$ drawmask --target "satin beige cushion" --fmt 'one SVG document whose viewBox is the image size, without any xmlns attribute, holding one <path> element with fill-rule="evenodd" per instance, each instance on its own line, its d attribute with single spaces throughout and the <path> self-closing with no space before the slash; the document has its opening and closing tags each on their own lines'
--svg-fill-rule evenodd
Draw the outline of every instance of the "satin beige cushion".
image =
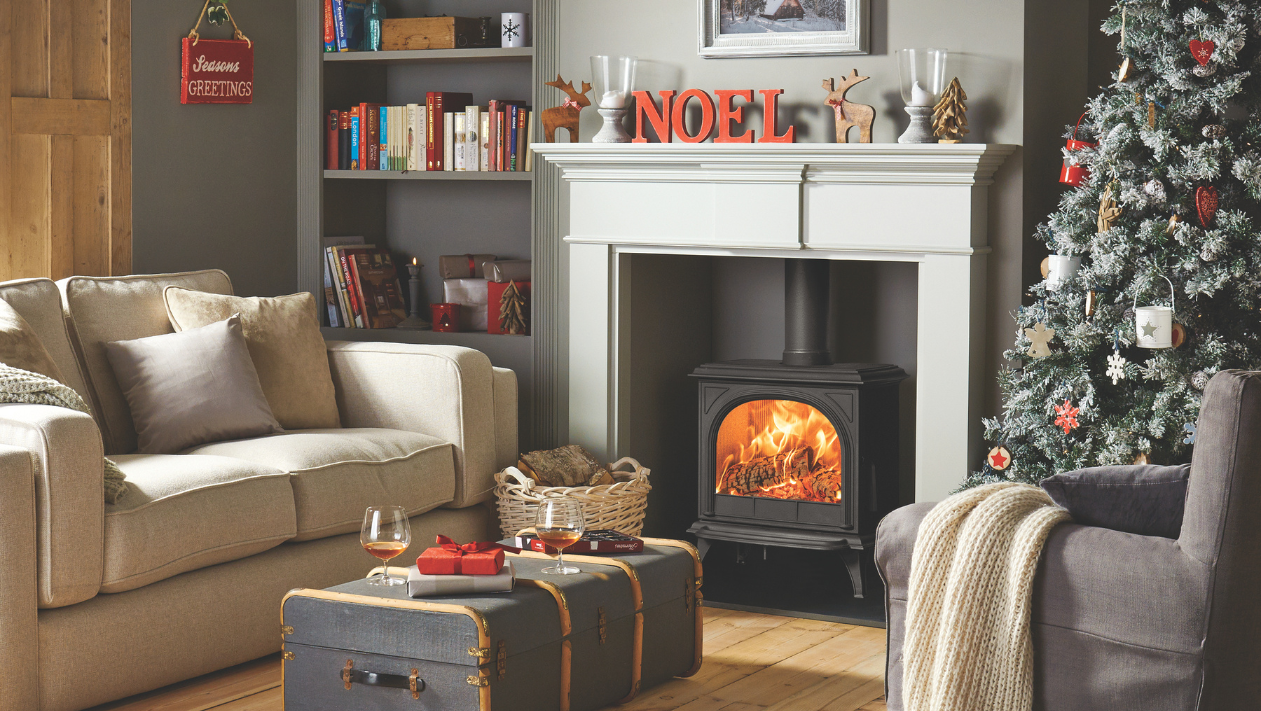
<svg viewBox="0 0 1261 711">
<path fill-rule="evenodd" d="M 128 475 L 129 487 L 123 498 L 105 508 L 103 592 L 114 593 L 135 589 L 180 573 L 250 556 L 278 545 L 295 534 L 294 504 L 288 474 L 272 468 L 227 457 L 184 455 L 139 454 L 116 456 L 117 465 Z"/>
<path fill-rule="evenodd" d="M 456 491 L 453 445 L 430 435 L 383 428 L 346 428 L 287 432 L 253 439 L 201 445 L 184 453 L 236 458 L 289 473 L 296 508 L 297 542 L 357 531 L 362 523 L 365 508 L 371 505 L 398 504 L 412 517 L 453 500 Z"/>
<path fill-rule="evenodd" d="M 106 344 L 106 351 L 127 401 L 138 437 L 139 452 L 149 454 L 170 454 L 198 444 L 270 434 L 280 430 L 264 395 L 241 329 L 239 316 L 234 315 L 225 320 L 182 332 Z"/>
<path fill-rule="evenodd" d="M 308 293 L 266 298 L 229 296 L 201 292 L 172 286 L 165 289 L 164 297 L 171 324 L 178 331 L 194 328 L 225 319 L 235 313 L 240 314 L 243 331 L 265 395 L 275 417 L 284 429 L 338 428 L 340 423 L 325 343 L 319 329 L 317 306 L 313 296 Z"/>
<path fill-rule="evenodd" d="M 14 308 L 4 301 L 0 299 L 0 362 L 12 367 L 41 374 L 59 381 L 63 381 L 63 376 L 39 338 L 29 324 Z"/>
</svg>

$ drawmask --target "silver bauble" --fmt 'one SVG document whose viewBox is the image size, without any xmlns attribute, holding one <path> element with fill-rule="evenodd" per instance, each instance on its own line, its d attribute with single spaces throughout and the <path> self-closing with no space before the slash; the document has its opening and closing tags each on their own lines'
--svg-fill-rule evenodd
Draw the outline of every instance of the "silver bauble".
<svg viewBox="0 0 1261 711">
<path fill-rule="evenodd" d="M 1196 371 L 1191 378 L 1191 384 L 1197 389 L 1203 391 L 1207 386 L 1210 379 L 1209 375 L 1203 371 Z"/>
<path fill-rule="evenodd" d="M 1215 64 L 1201 65 L 1197 65 L 1192 68 L 1192 72 L 1198 77 L 1203 78 L 1213 76 L 1217 70 Z"/>
<path fill-rule="evenodd" d="M 1156 179 L 1152 179 L 1143 184 L 1143 191 L 1155 204 L 1163 204 L 1166 199 L 1166 192 L 1165 187 L 1162 182 Z"/>
<path fill-rule="evenodd" d="M 1202 133 L 1207 139 L 1220 140 L 1226 136 L 1226 128 L 1220 124 L 1208 124 L 1203 127 Z"/>
</svg>

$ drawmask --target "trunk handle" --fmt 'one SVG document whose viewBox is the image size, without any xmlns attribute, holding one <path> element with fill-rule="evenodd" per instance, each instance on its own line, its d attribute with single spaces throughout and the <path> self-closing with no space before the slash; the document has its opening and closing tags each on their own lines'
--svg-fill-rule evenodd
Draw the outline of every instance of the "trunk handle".
<svg viewBox="0 0 1261 711">
<path fill-rule="evenodd" d="M 419 699 L 420 692 L 425 689 L 425 681 L 418 676 L 418 669 L 414 668 L 410 670 L 410 675 L 376 673 L 362 669 L 354 669 L 353 660 L 348 659 L 340 674 L 345 689 L 350 690 L 355 682 L 368 686 L 406 689 L 410 691 L 413 699 Z"/>
</svg>

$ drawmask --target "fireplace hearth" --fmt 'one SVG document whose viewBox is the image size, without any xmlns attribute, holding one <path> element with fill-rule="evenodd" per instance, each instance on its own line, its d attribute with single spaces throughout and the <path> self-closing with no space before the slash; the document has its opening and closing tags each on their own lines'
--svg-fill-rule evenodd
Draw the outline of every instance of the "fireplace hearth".
<svg viewBox="0 0 1261 711">
<path fill-rule="evenodd" d="M 703 557 L 714 540 L 754 545 L 836 551 L 848 570 L 855 597 L 863 597 L 871 569 L 876 524 L 898 504 L 899 384 L 908 376 L 899 366 L 884 364 L 832 364 L 826 348 L 828 265 L 826 261 L 786 259 L 786 346 L 783 361 L 741 360 L 700 365 L 692 374 L 699 386 L 699 519 L 688 531 L 696 536 Z"/>
</svg>

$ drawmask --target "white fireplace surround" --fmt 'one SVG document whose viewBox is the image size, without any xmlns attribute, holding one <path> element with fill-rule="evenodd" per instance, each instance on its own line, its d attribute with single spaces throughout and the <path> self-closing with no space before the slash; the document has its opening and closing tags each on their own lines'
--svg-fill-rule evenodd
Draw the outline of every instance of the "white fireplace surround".
<svg viewBox="0 0 1261 711">
<path fill-rule="evenodd" d="M 568 382 L 568 439 L 608 458 L 621 453 L 618 403 L 635 383 L 618 365 L 626 304 L 619 303 L 619 255 L 638 253 L 916 262 L 918 266 L 915 500 L 932 501 L 946 497 L 975 462 L 981 412 L 987 239 L 987 188 L 995 171 L 1016 146 L 988 144 L 534 144 L 539 158 L 560 168 L 569 188 L 568 270 L 557 274 L 563 282 L 555 293 L 569 295 L 568 342 L 556 345 L 569 353 Z"/>
</svg>

